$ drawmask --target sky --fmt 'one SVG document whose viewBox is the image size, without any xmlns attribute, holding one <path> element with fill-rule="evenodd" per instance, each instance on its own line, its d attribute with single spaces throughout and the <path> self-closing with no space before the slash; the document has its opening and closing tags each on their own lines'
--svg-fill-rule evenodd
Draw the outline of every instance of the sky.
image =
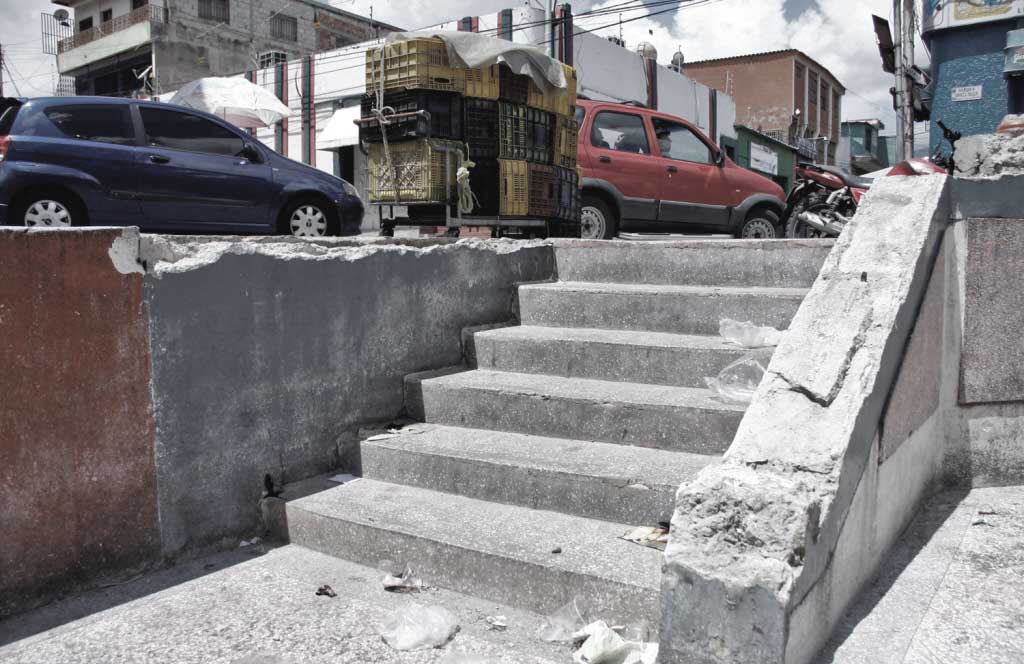
<svg viewBox="0 0 1024 664">
<path fill-rule="evenodd" d="M 629 48 L 645 40 L 657 46 L 660 61 L 666 64 L 678 49 L 688 61 L 789 48 L 800 49 L 829 69 L 846 86 L 843 119 L 881 118 L 890 134 L 897 126 L 888 90 L 893 84 L 892 76 L 882 72 L 871 20 L 872 12 L 889 19 L 892 0 L 689 0 L 678 9 L 654 17 L 645 15 L 674 8 L 668 5 L 646 7 L 633 3 L 622 14 L 622 34 Z M 58 8 L 47 0 L 0 0 L 0 39 L 10 71 L 4 73 L 4 94 L 12 94 L 15 83 L 23 96 L 51 94 L 56 80 L 54 57 L 41 54 L 40 14 Z M 517 4 L 515 0 L 325 0 L 331 4 L 352 12 L 368 14 L 372 5 L 374 18 L 409 29 L 470 14 L 483 15 Z M 624 4 L 625 0 L 583 0 L 573 4 L 574 14 Z M 607 15 L 578 18 L 577 27 L 594 28 L 618 21 L 618 11 Z M 918 39 L 917 62 L 927 64 L 927 53 Z M 618 35 L 618 25 L 597 32 L 603 34 Z M 649 5 L 665 0 L 645 0 Z"/>
</svg>

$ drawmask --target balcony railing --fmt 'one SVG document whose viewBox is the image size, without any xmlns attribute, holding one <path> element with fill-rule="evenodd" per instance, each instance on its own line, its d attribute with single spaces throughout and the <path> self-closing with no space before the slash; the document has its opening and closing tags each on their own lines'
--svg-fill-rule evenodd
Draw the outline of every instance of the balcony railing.
<svg viewBox="0 0 1024 664">
<path fill-rule="evenodd" d="M 147 5 L 116 17 L 95 27 L 79 32 L 72 36 L 61 40 L 58 44 L 58 53 L 63 53 L 92 42 L 111 34 L 124 30 L 140 23 L 167 23 L 167 8 L 159 6 Z"/>
<path fill-rule="evenodd" d="M 782 129 L 768 129 L 761 132 L 771 138 L 780 142 L 787 144 L 789 143 L 789 131 Z"/>
</svg>

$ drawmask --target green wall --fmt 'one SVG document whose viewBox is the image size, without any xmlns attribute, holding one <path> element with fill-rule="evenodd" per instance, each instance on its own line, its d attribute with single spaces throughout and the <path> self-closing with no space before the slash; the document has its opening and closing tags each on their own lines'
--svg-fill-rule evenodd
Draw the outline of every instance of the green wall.
<svg viewBox="0 0 1024 664">
<path fill-rule="evenodd" d="M 746 128 L 737 126 L 737 140 L 722 138 L 722 144 L 724 149 L 732 148 L 734 155 L 733 160 L 741 166 L 775 181 L 788 193 L 793 184 L 797 156 L 796 149 L 761 135 Z M 769 173 L 750 168 L 750 146 L 752 141 L 774 151 L 778 158 L 778 175 L 773 175 Z"/>
</svg>

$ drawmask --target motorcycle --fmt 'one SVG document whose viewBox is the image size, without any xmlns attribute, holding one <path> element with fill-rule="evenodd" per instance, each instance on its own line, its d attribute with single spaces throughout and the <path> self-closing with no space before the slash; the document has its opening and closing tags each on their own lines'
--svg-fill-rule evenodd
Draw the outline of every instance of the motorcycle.
<svg viewBox="0 0 1024 664">
<path fill-rule="evenodd" d="M 787 238 L 837 237 L 851 220 L 862 198 L 873 183 L 873 179 L 852 175 L 834 167 L 801 162 L 797 168 L 797 182 L 787 199 L 784 221 Z M 951 130 L 939 120 L 938 125 L 943 131 L 944 138 L 950 143 L 952 150 L 948 156 L 942 155 L 940 147 L 930 159 L 909 159 L 898 164 L 887 171 L 886 176 L 913 176 L 952 172 L 954 168 L 955 143 L 962 135 Z"/>
</svg>

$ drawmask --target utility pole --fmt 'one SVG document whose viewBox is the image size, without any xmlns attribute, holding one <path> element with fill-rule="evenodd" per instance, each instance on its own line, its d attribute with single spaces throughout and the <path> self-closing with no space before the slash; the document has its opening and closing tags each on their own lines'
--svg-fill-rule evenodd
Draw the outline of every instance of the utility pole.
<svg viewBox="0 0 1024 664">
<path fill-rule="evenodd" d="M 914 131 L 912 85 L 908 73 L 909 67 L 913 65 L 915 12 L 914 0 L 894 0 L 893 16 L 894 22 L 896 81 L 897 129 L 897 162 L 912 158 L 914 150 Z"/>
<path fill-rule="evenodd" d="M 909 70 L 914 64 L 915 22 L 915 0 L 903 0 L 903 9 L 904 13 L 902 22 L 903 34 L 902 40 L 903 44 L 902 56 L 904 81 L 904 97 L 902 98 L 901 113 L 903 120 L 904 133 L 902 139 L 904 147 L 905 159 L 913 159 L 914 149 L 914 125 L 913 94 L 914 86 L 909 74 Z"/>
</svg>

